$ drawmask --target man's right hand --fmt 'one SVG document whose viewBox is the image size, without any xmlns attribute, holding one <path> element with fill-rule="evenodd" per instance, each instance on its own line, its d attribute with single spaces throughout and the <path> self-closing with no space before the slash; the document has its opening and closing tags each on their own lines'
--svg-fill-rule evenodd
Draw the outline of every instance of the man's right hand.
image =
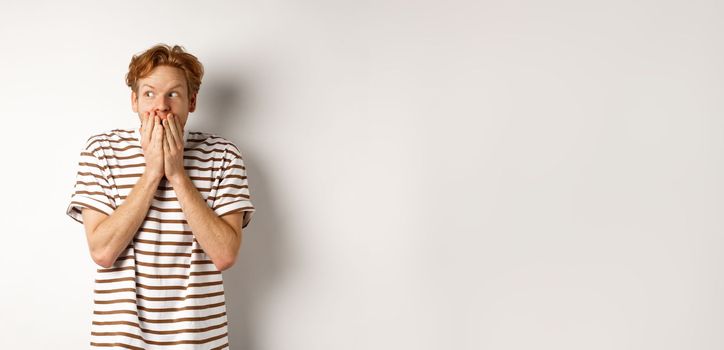
<svg viewBox="0 0 724 350">
<path fill-rule="evenodd" d="M 142 120 L 141 131 L 142 136 L 141 143 L 146 164 L 145 173 L 155 179 L 161 179 L 164 175 L 164 163 L 163 144 L 164 130 L 160 120 L 160 116 L 153 112 L 145 112 Z"/>
</svg>

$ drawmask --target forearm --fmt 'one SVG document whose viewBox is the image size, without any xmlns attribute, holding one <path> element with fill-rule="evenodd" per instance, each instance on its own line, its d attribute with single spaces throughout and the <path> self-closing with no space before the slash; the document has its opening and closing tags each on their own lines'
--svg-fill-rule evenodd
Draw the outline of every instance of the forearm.
<svg viewBox="0 0 724 350">
<path fill-rule="evenodd" d="M 188 224 L 191 228 L 194 236 L 215 265 L 220 270 L 224 270 L 233 265 L 241 243 L 241 239 L 234 230 L 209 207 L 189 177 L 186 175 L 176 179 L 170 180 L 186 218 Z"/>
<path fill-rule="evenodd" d="M 161 179 L 144 173 L 136 183 L 123 203 L 106 219 L 95 229 L 89 242 L 92 250 L 99 252 L 98 256 L 102 256 L 107 261 L 109 265 L 114 263 L 120 254 L 124 251 L 144 220 L 147 214 Z"/>
</svg>

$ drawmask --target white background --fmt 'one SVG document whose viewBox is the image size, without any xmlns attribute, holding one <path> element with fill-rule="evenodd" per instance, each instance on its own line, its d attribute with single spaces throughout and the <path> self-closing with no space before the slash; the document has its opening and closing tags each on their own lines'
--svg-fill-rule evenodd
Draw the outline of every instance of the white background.
<svg viewBox="0 0 724 350">
<path fill-rule="evenodd" d="M 230 343 L 233 350 L 406 349 L 723 349 L 724 325 L 724 185 L 724 99 L 724 5 L 719 1 L 310 1 L 270 1 L 8 2 L 0 12 L 0 111 L 2 118 L 3 171 L 0 340 L 1 349 L 82 349 L 88 346 L 94 270 L 82 226 L 64 214 L 75 182 L 77 156 L 90 134 L 138 123 L 124 79 L 131 57 L 157 43 L 179 44 L 200 58 L 206 69 L 196 112 L 190 115 L 188 129 L 221 134 L 236 143 L 244 154 L 255 212 L 235 267 L 224 272 L 229 316 Z"/>
</svg>

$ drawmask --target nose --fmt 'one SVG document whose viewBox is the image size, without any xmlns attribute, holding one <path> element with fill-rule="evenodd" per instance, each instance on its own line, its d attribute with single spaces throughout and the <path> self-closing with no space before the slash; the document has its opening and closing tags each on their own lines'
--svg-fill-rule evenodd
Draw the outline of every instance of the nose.
<svg viewBox="0 0 724 350">
<path fill-rule="evenodd" d="M 170 105 L 167 100 L 165 96 L 159 96 L 154 100 L 153 109 L 154 111 L 161 112 L 169 112 L 170 110 Z"/>
</svg>

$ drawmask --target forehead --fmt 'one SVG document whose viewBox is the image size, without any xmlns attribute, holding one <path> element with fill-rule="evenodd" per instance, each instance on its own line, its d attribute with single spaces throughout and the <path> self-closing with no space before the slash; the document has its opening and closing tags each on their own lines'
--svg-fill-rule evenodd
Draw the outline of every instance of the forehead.
<svg viewBox="0 0 724 350">
<path fill-rule="evenodd" d="M 166 66 L 159 66 L 152 70 L 149 75 L 139 79 L 139 86 L 143 86 L 145 84 L 149 85 L 155 88 L 169 88 L 177 85 L 186 86 L 186 81 L 184 71 L 179 68 Z"/>
</svg>

